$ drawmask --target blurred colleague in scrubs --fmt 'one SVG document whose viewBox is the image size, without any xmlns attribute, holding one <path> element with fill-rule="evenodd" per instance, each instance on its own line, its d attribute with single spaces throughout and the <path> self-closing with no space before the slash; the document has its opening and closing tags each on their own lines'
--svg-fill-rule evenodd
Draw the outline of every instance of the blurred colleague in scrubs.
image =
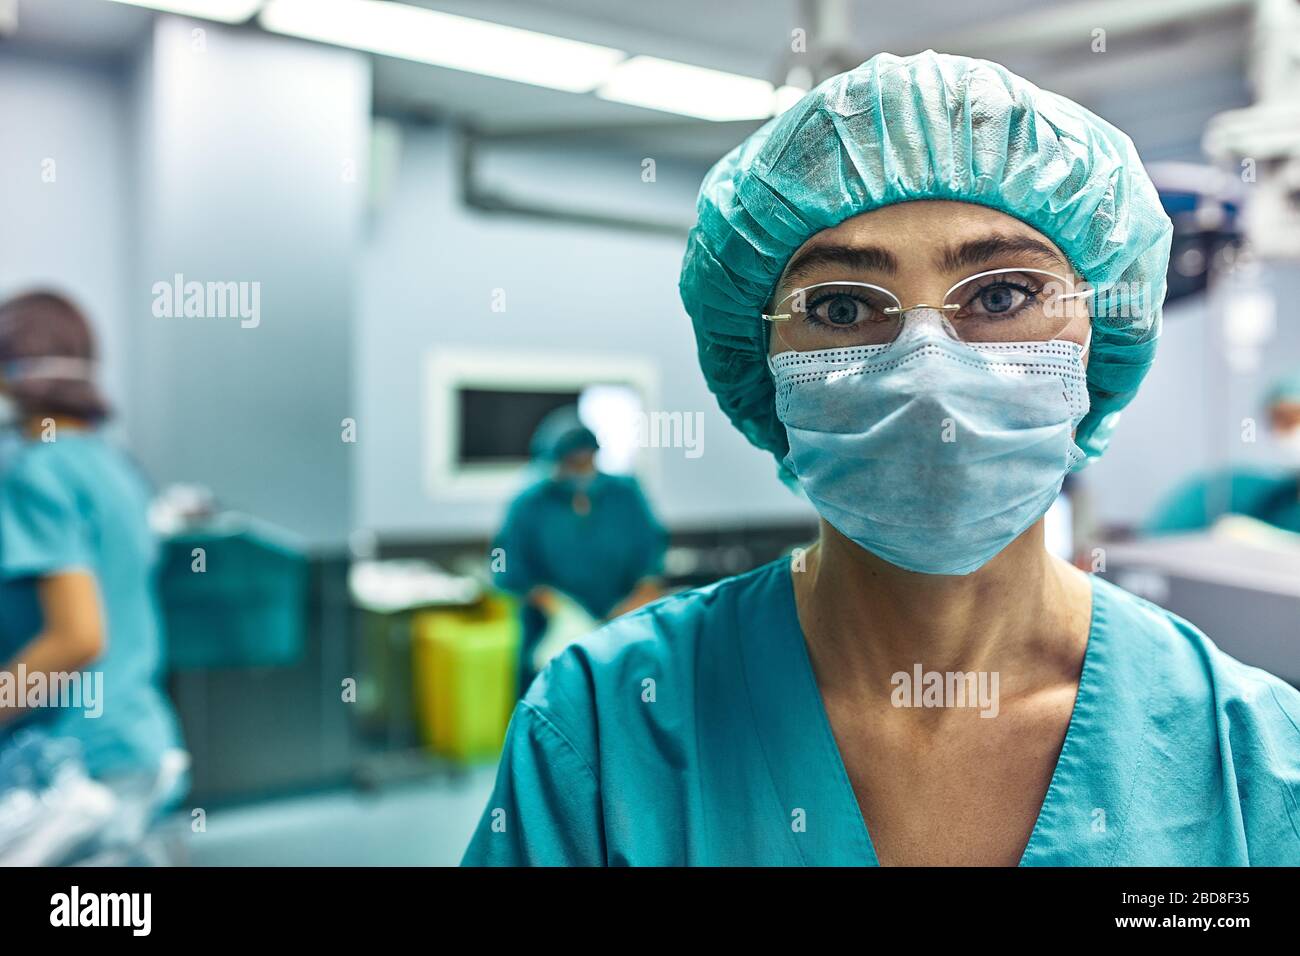
<svg viewBox="0 0 1300 956">
<path fill-rule="evenodd" d="M 0 708 L 0 744 L 18 727 L 31 727 L 56 736 L 77 738 L 90 775 L 103 779 L 158 773 L 164 754 L 181 746 L 174 713 L 160 688 L 162 655 L 155 587 L 156 543 L 147 525 L 148 485 L 127 457 L 98 433 L 110 412 L 95 383 L 95 350 L 91 328 L 78 308 L 61 296 L 37 291 L 0 304 L 0 392 L 9 411 L 9 439 L 0 474 L 0 668 L 12 675 L 102 674 L 98 716 L 85 708 Z"/>
<path fill-rule="evenodd" d="M 1158 508 L 1143 529 L 1150 534 L 1189 532 L 1209 528 L 1219 517 L 1229 514 L 1246 516 L 1288 531 L 1300 533 L 1300 367 L 1274 382 L 1264 397 L 1271 433 L 1284 461 L 1275 467 L 1235 467 L 1196 477 L 1175 490 Z"/>
<path fill-rule="evenodd" d="M 532 440 L 531 454 L 541 474 L 514 499 L 492 547 L 503 550 L 506 568 L 496 576 L 496 584 L 524 598 L 520 670 L 521 696 L 535 676 L 534 657 L 562 593 L 598 620 L 619 616 L 658 598 L 666 536 L 634 478 L 601 473 L 594 464 L 599 445 L 594 433 L 583 425 L 574 406 L 553 410 L 540 424 Z"/>
<path fill-rule="evenodd" d="M 469 864 L 1087 865 L 1300 863 L 1300 691 L 1226 656 L 1189 624 L 1048 553 L 1042 520 L 1070 470 L 1097 456 L 1154 357 L 1172 227 L 1128 137 L 1091 113 L 988 62 L 926 51 L 906 58 L 883 54 L 817 87 L 721 160 L 704 180 L 679 282 L 705 378 L 729 417 L 821 514 L 819 540 L 806 551 L 624 616 L 555 657 L 515 710 L 494 793 L 464 859 Z M 764 475 L 735 474 L 737 497 Z"/>
</svg>

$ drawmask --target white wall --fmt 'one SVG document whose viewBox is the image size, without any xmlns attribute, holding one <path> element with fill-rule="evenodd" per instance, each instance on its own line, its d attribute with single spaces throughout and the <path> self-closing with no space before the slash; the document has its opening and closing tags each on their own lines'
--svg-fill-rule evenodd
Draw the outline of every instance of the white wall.
<svg viewBox="0 0 1300 956">
<path fill-rule="evenodd" d="M 0 232 L 0 299 L 38 286 L 54 288 L 72 296 L 91 317 L 102 350 L 102 384 L 122 423 L 129 425 L 130 411 L 127 395 L 129 339 L 124 310 L 130 253 L 128 224 L 133 203 L 129 191 L 128 115 L 120 73 L 109 65 L 0 51 Z M 52 168 L 53 182 L 42 174 Z"/>
<path fill-rule="evenodd" d="M 699 371 L 694 338 L 676 291 L 684 239 L 466 210 L 458 198 L 453 131 L 446 127 L 403 125 L 399 176 L 389 199 L 375 217 L 364 252 L 356 346 L 356 387 L 364 432 L 358 477 L 358 526 L 402 536 L 490 533 L 501 516 L 503 500 L 434 500 L 425 489 L 422 453 L 421 367 L 430 349 L 475 349 L 532 355 L 539 364 L 576 353 L 649 359 L 658 369 L 661 410 L 704 413 L 704 454 L 689 460 L 681 449 L 655 449 L 658 480 L 649 490 L 664 521 L 675 527 L 731 525 L 804 516 L 808 507 L 779 484 L 771 457 L 750 447 L 720 412 Z M 508 183 L 512 194 L 575 198 L 690 221 L 702 170 L 659 167 L 654 184 L 641 182 L 640 156 L 518 154 L 493 166 L 492 177 Z M 491 311 L 493 289 L 506 290 L 506 312 Z"/>
<path fill-rule="evenodd" d="M 352 473 L 357 446 L 343 442 L 342 420 L 356 415 L 352 392 L 354 288 L 365 189 L 370 95 L 368 60 L 355 52 L 170 17 L 159 17 L 134 78 L 136 176 L 141 200 L 128 315 L 132 353 L 133 447 L 158 482 L 195 482 L 211 487 L 226 508 L 248 511 L 297 533 L 312 545 L 341 548 L 352 528 Z M 155 282 L 171 283 L 177 273 L 189 281 L 255 283 L 261 297 L 258 325 L 245 327 L 238 318 L 159 318 L 153 310 Z"/>
</svg>

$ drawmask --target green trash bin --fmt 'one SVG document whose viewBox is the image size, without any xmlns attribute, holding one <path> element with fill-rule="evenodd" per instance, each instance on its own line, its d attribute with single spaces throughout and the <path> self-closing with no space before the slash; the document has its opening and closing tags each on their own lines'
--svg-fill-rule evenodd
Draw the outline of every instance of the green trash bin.
<svg viewBox="0 0 1300 956">
<path fill-rule="evenodd" d="M 373 737 L 382 738 L 392 747 L 415 746 L 413 706 L 410 675 L 411 624 L 413 615 L 410 611 L 381 612 L 363 609 L 361 615 L 361 640 L 358 694 L 355 712 L 362 730 Z"/>
<path fill-rule="evenodd" d="M 353 604 L 359 611 L 359 675 L 356 714 L 360 728 L 367 736 L 384 741 L 390 749 L 410 748 L 418 745 L 417 726 L 419 715 L 413 689 L 413 622 L 422 613 L 459 610 L 477 605 L 481 597 L 482 586 L 472 578 L 448 573 L 439 567 L 422 560 L 355 561 L 349 575 L 349 588 Z"/>
<path fill-rule="evenodd" d="M 180 671 L 234 668 L 291 666 L 303 659 L 308 598 L 308 560 L 303 548 L 287 532 L 243 515 L 228 514 L 174 534 L 163 540 L 159 577 L 159 593 L 167 641 L 169 668 Z"/>
</svg>

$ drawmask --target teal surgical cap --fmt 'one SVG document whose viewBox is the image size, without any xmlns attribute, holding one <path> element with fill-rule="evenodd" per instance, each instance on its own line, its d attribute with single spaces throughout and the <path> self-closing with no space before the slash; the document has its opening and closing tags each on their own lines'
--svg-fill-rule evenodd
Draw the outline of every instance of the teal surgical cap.
<svg viewBox="0 0 1300 956">
<path fill-rule="evenodd" d="M 598 450 L 599 444 L 595 434 L 581 422 L 576 406 L 563 406 L 547 414 L 538 425 L 531 440 L 530 450 L 534 461 L 556 462 L 576 450 Z"/>
<path fill-rule="evenodd" d="M 1283 403 L 1295 403 L 1300 404 L 1300 366 L 1275 379 L 1265 394 L 1265 406 L 1269 407 Z"/>
<path fill-rule="evenodd" d="M 1153 361 L 1159 330 L 1172 227 L 1128 137 L 1084 108 L 1037 87 L 993 62 L 927 51 L 911 56 L 877 55 L 856 68 L 825 81 L 722 158 L 705 177 L 697 202 L 698 220 L 689 237 L 680 280 L 681 297 L 694 326 L 702 370 L 721 407 L 750 442 L 782 459 L 788 450 L 785 431 L 775 413 L 773 384 L 766 364 L 767 340 L 761 313 L 791 255 L 810 237 L 855 215 L 904 201 L 942 199 L 980 204 L 1016 217 L 1052 240 L 1093 288 L 1093 335 L 1088 370 L 1091 410 L 1079 425 L 1075 441 L 1091 459 L 1103 453 L 1120 411 L 1131 399 Z"/>
</svg>

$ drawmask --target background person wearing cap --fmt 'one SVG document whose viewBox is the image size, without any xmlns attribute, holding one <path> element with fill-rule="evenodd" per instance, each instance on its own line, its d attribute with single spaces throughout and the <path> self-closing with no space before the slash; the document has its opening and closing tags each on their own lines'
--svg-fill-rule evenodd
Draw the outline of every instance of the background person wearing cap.
<svg viewBox="0 0 1300 956">
<path fill-rule="evenodd" d="M 1300 862 L 1300 691 L 1226 656 L 1189 624 L 1047 553 L 1041 523 L 1067 472 L 1097 455 L 1154 357 L 1172 227 L 1128 137 L 1091 113 L 986 61 L 927 52 L 904 58 L 883 54 L 822 84 L 719 161 L 703 183 L 679 284 L 707 382 L 731 420 L 805 493 L 821 517 L 819 541 L 807 551 L 623 617 L 556 656 L 515 711 L 494 793 L 464 859 L 471 864 L 823 865 L 920 864 L 998 865 L 1275 864 Z M 503 808 L 511 825 L 495 833 L 493 808 Z M 737 494 L 759 476 L 736 475 Z"/>
<path fill-rule="evenodd" d="M 510 503 L 505 521 L 492 546 L 504 550 L 505 568 L 494 577 L 496 585 L 525 598 L 519 675 L 521 696 L 535 676 L 534 655 L 545 634 L 548 616 L 556 612 L 557 590 L 575 601 L 596 621 L 626 613 L 658 597 L 666 538 L 635 478 L 604 474 L 595 467 L 595 455 L 599 447 L 595 434 L 583 425 L 574 406 L 552 411 L 539 425 L 530 444 L 535 466 L 543 473 Z"/>
<path fill-rule="evenodd" d="M 1300 533 L 1300 368 L 1275 381 L 1262 398 L 1273 439 L 1285 462 L 1276 467 L 1236 467 L 1194 477 L 1175 490 L 1160 504 L 1143 529 L 1149 534 L 1190 532 L 1209 528 L 1221 516 L 1229 514 L 1246 516 L 1287 531 Z"/>
<path fill-rule="evenodd" d="M 22 664 L 28 674 L 88 671 L 103 674 L 102 716 L 88 719 L 79 709 L 0 709 L 0 741 L 17 726 L 39 726 L 50 734 L 78 738 L 89 773 L 102 779 L 158 772 L 164 754 L 181 746 L 176 718 L 161 689 L 162 645 L 155 590 L 156 543 L 146 521 L 151 489 L 129 459 L 97 433 L 110 411 L 94 382 L 95 345 L 88 321 L 72 303 L 59 295 L 38 291 L 0 303 L 0 392 L 10 409 L 10 425 L 18 440 L 0 470 L 0 666 L 12 673 Z"/>
</svg>

